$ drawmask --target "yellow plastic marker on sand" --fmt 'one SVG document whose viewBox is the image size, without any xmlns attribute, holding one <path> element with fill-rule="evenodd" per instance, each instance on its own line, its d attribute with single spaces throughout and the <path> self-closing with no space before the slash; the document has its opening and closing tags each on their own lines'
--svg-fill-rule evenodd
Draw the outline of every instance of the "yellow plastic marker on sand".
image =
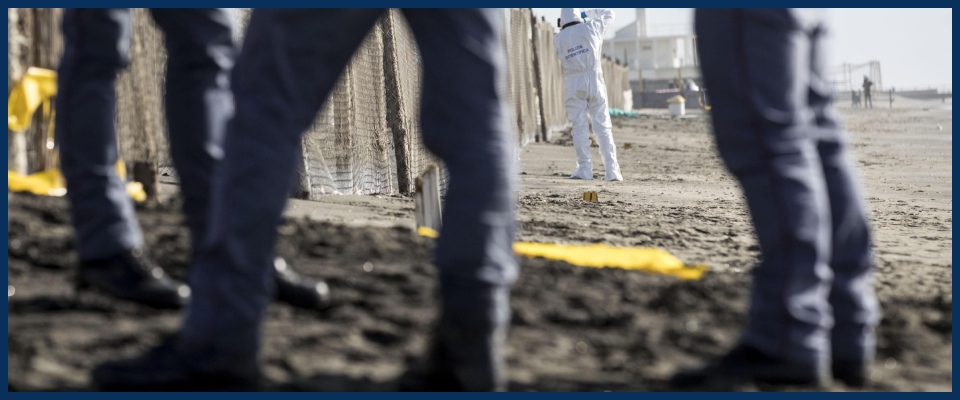
<svg viewBox="0 0 960 400">
<path fill-rule="evenodd" d="M 693 280 L 700 279 L 708 268 L 703 265 L 690 266 L 684 265 L 682 261 L 668 252 L 654 248 L 625 248 L 609 246 L 601 244 L 595 245 L 564 245 L 522 242 L 515 242 L 514 247 L 515 253 L 531 258 L 540 257 L 547 259 L 556 260 L 583 267 L 603 268 L 608 267 L 642 271 L 674 276 L 684 280 Z M 435 230 L 425 227 L 419 227 L 417 231 L 419 235 L 431 238 L 439 238 L 439 233 Z"/>
<path fill-rule="evenodd" d="M 597 202 L 598 200 L 598 193 L 594 191 L 588 191 L 583 193 L 583 199 L 584 201 L 593 202 Z"/>
<path fill-rule="evenodd" d="M 417 233 L 421 236 L 435 239 L 439 237 L 439 232 L 431 228 L 423 226 L 419 226 L 417 230 Z"/>
<path fill-rule="evenodd" d="M 65 181 L 61 173 L 58 169 L 53 169 L 24 176 L 16 172 L 8 170 L 8 189 L 13 192 L 28 192 L 38 195 L 59 197 L 66 194 Z M 127 194 L 137 202 L 141 202 L 145 201 L 147 197 L 145 192 L 141 183 L 137 182 L 128 182 L 126 185 Z M 123 162 L 118 161 L 117 166 L 117 172 L 121 179 L 125 179 L 126 173 Z"/>
</svg>

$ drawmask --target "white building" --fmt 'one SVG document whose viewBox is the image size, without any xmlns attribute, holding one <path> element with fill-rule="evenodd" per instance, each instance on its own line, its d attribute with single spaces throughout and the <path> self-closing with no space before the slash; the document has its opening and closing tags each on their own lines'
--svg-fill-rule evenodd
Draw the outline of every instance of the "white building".
<svg viewBox="0 0 960 400">
<path fill-rule="evenodd" d="M 614 38 L 605 40 L 603 46 L 603 54 L 629 65 L 631 82 L 641 79 L 654 80 L 676 79 L 680 75 L 683 79 L 700 77 L 696 49 L 696 39 L 692 32 L 692 27 L 685 25 L 649 25 L 645 8 L 636 8 L 637 18 L 633 23 L 617 31 Z"/>
</svg>

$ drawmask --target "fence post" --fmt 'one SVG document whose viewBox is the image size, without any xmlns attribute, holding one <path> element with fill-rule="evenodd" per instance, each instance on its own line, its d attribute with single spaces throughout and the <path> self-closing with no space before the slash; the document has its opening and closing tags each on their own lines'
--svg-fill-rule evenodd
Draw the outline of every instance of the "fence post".
<svg viewBox="0 0 960 400">
<path fill-rule="evenodd" d="M 382 19 L 384 26 L 382 30 L 384 49 L 384 81 L 385 85 L 387 126 L 392 131 L 396 156 L 397 180 L 399 193 L 406 194 L 412 192 L 410 165 L 409 135 L 403 122 L 403 99 L 399 73 L 399 61 L 397 53 L 396 36 L 398 32 L 395 19 L 395 13 L 392 9 Z"/>
<path fill-rule="evenodd" d="M 542 139 L 545 143 L 548 139 L 548 134 L 547 121 L 545 117 L 545 101 L 543 93 L 542 74 L 540 67 L 540 49 L 540 37 L 541 31 L 538 26 L 536 18 L 531 9 L 532 46 L 533 60 L 533 66 L 535 73 L 535 79 L 536 95 L 540 120 L 540 135 L 536 136 L 536 141 L 540 142 Z"/>
<path fill-rule="evenodd" d="M 126 129 L 134 129 L 127 133 L 129 139 L 135 141 L 128 144 L 132 154 L 123 154 L 124 160 L 130 167 L 132 180 L 142 183 L 148 201 L 158 202 L 159 178 L 159 154 L 157 138 L 164 136 L 167 127 L 164 117 L 164 106 L 162 102 L 163 84 L 164 78 L 162 72 L 166 54 L 160 31 L 145 9 L 134 9 L 132 13 L 132 20 L 135 33 L 130 42 L 131 64 L 126 76 L 128 88 L 133 91 L 132 96 L 133 125 Z M 118 90 L 120 85 L 120 78 L 118 78 Z"/>
<path fill-rule="evenodd" d="M 29 43 L 29 38 L 20 31 L 21 24 L 29 26 L 29 15 L 26 21 L 21 21 L 21 8 L 8 8 L 8 97 L 11 90 L 21 79 L 26 69 L 23 50 Z M 8 170 L 24 174 L 28 173 L 27 164 L 26 132 L 14 132 L 8 130 Z"/>
<path fill-rule="evenodd" d="M 298 161 L 297 165 L 298 179 L 291 191 L 290 196 L 299 199 L 309 199 L 312 188 L 310 177 L 310 169 L 307 161 L 306 146 L 304 146 L 304 141 L 307 135 L 303 135 L 298 143 Z"/>
<path fill-rule="evenodd" d="M 31 9 L 34 14 L 34 23 L 32 35 L 32 65 L 39 67 L 56 71 L 60 61 L 60 56 L 63 49 L 63 39 L 60 29 L 63 10 L 56 8 L 38 8 Z M 34 115 L 32 126 L 28 131 L 30 143 L 27 145 L 33 149 L 28 163 L 30 171 L 40 171 L 58 167 L 57 153 L 52 140 L 54 133 L 50 131 L 49 121 L 45 121 L 44 114 L 39 112 Z"/>
<path fill-rule="evenodd" d="M 158 171 L 159 165 L 155 157 L 152 161 L 136 161 L 132 163 L 132 172 L 131 176 L 133 180 L 142 184 L 144 192 L 150 201 L 158 201 L 159 183 L 159 175 Z"/>
<path fill-rule="evenodd" d="M 418 227 L 426 227 L 438 231 L 441 229 L 442 221 L 442 204 L 439 185 L 440 177 L 440 171 L 439 167 L 436 163 L 432 163 L 427 166 L 424 172 L 416 178 L 415 206 L 416 222 Z"/>
</svg>

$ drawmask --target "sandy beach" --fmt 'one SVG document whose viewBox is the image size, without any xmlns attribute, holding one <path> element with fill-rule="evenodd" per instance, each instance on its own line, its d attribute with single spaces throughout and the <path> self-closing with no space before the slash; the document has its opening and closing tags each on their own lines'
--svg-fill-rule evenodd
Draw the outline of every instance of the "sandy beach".
<svg viewBox="0 0 960 400">
<path fill-rule="evenodd" d="M 568 135 L 556 134 L 550 143 L 532 143 L 522 149 L 518 240 L 551 243 L 590 243 L 663 248 L 690 264 L 707 264 L 710 272 L 698 282 L 617 269 L 588 269 L 540 259 L 521 259 L 521 277 L 513 292 L 513 325 L 508 351 L 512 391 L 671 390 L 664 382 L 677 368 L 696 364 L 729 348 L 744 325 L 751 269 L 760 255 L 739 187 L 716 156 L 708 118 L 698 113 L 672 119 L 662 110 L 641 110 L 642 118 L 614 118 L 614 131 L 624 182 L 603 182 L 600 154 L 593 148 L 595 181 L 567 180 L 576 160 Z M 435 273 L 430 261 L 432 241 L 413 234 L 414 202 L 406 196 L 328 196 L 317 202 L 291 200 L 276 251 L 307 275 L 325 278 L 333 290 L 334 307 L 320 313 L 273 305 L 264 332 L 265 373 L 272 390 L 369 391 L 393 390 L 393 379 L 423 350 L 434 312 Z M 899 100 L 894 108 L 840 109 L 863 182 L 875 234 L 877 291 L 884 309 L 871 391 L 951 391 L 952 383 L 952 104 Z M 183 314 L 157 311 L 88 293 L 75 295 L 71 281 L 76 264 L 66 200 L 15 194 L 10 200 L 8 278 L 17 291 L 9 300 L 8 376 L 12 390 L 88 390 L 88 371 L 99 362 L 140 352 L 177 327 Z M 191 250 L 174 185 L 164 185 L 164 201 L 138 209 L 151 254 L 175 276 L 184 277 Z M 583 202 L 583 191 L 598 191 L 598 203 Z M 797 388 L 750 386 L 737 390 L 793 390 Z M 830 390 L 848 390 L 837 383 Z"/>
</svg>

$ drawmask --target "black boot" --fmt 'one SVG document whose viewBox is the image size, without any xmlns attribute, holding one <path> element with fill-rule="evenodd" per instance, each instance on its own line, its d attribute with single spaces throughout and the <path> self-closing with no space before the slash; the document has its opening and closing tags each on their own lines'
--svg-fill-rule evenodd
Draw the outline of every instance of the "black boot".
<svg viewBox="0 0 960 400">
<path fill-rule="evenodd" d="M 92 373 L 92 382 L 97 390 L 106 391 L 255 391 L 259 389 L 260 382 L 259 371 L 254 371 L 244 374 L 233 372 L 220 372 L 214 373 L 201 371 L 195 367 L 190 358 L 200 358 L 195 354 L 190 354 L 178 348 L 176 337 L 169 337 L 159 346 L 138 357 L 122 360 L 107 362 L 97 366 Z"/>
<path fill-rule="evenodd" d="M 78 290 L 92 288 L 114 297 L 135 302 L 159 309 L 180 309 L 188 303 L 190 296 L 190 290 L 188 286 L 171 278 L 148 258 L 139 247 L 105 259 L 81 261 L 76 282 Z"/>
<path fill-rule="evenodd" d="M 275 258 L 274 266 L 276 274 L 276 292 L 277 300 L 288 304 L 295 307 L 307 309 L 322 309 L 328 306 L 329 302 L 329 289 L 326 283 L 321 280 L 315 280 L 301 275 L 288 265 L 282 257 Z"/>
<path fill-rule="evenodd" d="M 461 392 L 505 391 L 507 383 L 504 361 L 503 350 L 506 337 L 506 326 L 486 333 L 468 329 L 460 329 L 442 321 L 435 330 L 429 350 L 421 365 L 410 369 L 399 378 L 399 391 L 414 392 Z"/>
<path fill-rule="evenodd" d="M 852 360 L 836 359 L 832 360 L 832 372 L 833 378 L 842 382 L 846 385 L 853 388 L 864 388 L 869 383 L 871 360 L 866 358 Z"/>
<path fill-rule="evenodd" d="M 677 373 L 669 382 L 675 387 L 685 389 L 702 388 L 706 387 L 715 389 L 719 387 L 749 383 L 756 383 L 821 386 L 829 382 L 825 368 L 812 363 L 794 363 L 769 356 L 754 348 L 744 344 L 740 344 L 728 353 L 701 368 Z"/>
</svg>

